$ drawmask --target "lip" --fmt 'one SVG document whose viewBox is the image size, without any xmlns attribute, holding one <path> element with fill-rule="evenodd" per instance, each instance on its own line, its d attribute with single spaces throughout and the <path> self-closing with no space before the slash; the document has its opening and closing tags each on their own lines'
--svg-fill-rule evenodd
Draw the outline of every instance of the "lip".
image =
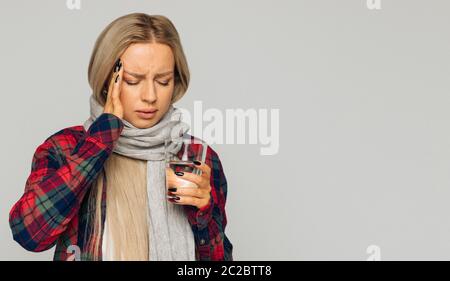
<svg viewBox="0 0 450 281">
<path fill-rule="evenodd" d="M 136 111 L 138 116 L 143 119 L 150 119 L 154 117 L 156 115 L 157 109 L 152 109 L 150 110 L 142 110 L 142 111 L 140 110 Z"/>
</svg>

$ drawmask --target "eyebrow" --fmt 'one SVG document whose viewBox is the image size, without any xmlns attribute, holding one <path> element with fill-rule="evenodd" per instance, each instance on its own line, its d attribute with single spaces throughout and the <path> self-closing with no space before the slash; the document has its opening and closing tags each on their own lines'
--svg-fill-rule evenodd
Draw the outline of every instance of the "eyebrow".
<svg viewBox="0 0 450 281">
<path fill-rule="evenodd" d="M 124 68 L 124 72 L 138 79 L 145 79 L 146 75 L 147 74 L 132 73 L 134 72 L 126 71 Z M 172 73 L 174 72 L 171 70 L 169 71 L 168 71 L 156 74 L 155 77 L 156 78 L 162 77 Z"/>
</svg>

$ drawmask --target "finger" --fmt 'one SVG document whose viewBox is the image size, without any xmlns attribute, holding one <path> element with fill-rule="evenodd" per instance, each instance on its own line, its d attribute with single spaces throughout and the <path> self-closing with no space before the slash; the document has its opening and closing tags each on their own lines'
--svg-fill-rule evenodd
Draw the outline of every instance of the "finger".
<svg viewBox="0 0 450 281">
<path fill-rule="evenodd" d="M 116 75 L 115 75 L 118 69 L 118 68 L 120 61 L 120 57 L 115 63 L 112 70 L 113 70 L 112 74 L 111 75 L 110 80 L 108 84 L 107 99 L 106 98 L 105 108 L 109 109 L 107 110 L 112 110 L 112 92 L 114 85 L 114 80 Z"/>
<path fill-rule="evenodd" d="M 205 177 L 197 175 L 193 173 L 185 172 L 176 172 L 175 175 L 179 178 L 185 180 L 187 180 L 196 184 L 201 188 L 203 188 L 208 185 L 209 185 L 209 179 L 206 179 Z"/>
<path fill-rule="evenodd" d="M 168 194 L 172 196 L 176 195 L 177 196 L 187 196 L 199 198 L 203 198 L 207 197 L 207 193 L 204 189 L 196 188 L 179 188 L 173 187 L 175 188 L 169 188 L 169 192 Z"/>
<path fill-rule="evenodd" d="M 113 71 L 111 75 L 108 87 L 108 94 L 110 97 L 114 86 L 114 81 L 116 77 L 116 75 L 120 61 L 120 57 L 116 62 L 113 67 Z"/>
<path fill-rule="evenodd" d="M 118 102 L 120 102 L 120 87 L 122 80 L 123 69 L 121 60 L 120 62 L 119 60 L 118 71 L 119 72 L 115 72 L 116 74 L 114 77 L 112 93 L 112 100 L 114 105 L 117 105 Z"/>
<path fill-rule="evenodd" d="M 208 179 L 210 178 L 211 170 L 211 168 L 204 162 L 199 161 L 195 160 L 194 162 L 195 166 L 195 168 L 200 169 L 198 170 L 202 171 L 201 176 L 202 176 Z"/>
<path fill-rule="evenodd" d="M 184 184 L 185 184 L 174 172 L 171 168 L 166 168 L 166 182 L 168 187 L 180 187 Z"/>
<path fill-rule="evenodd" d="M 106 94 L 106 98 L 105 109 L 106 111 L 111 112 L 112 110 L 112 102 L 111 93 L 112 89 L 111 80 L 109 83 L 108 90 Z M 109 79 L 112 80 L 112 79 L 113 78 Z M 113 74 L 112 76 L 114 76 Z"/>
<path fill-rule="evenodd" d="M 171 168 L 166 168 L 166 181 L 167 187 L 173 187 L 177 186 L 178 181 L 177 180 L 177 176 L 176 176 Z"/>
<path fill-rule="evenodd" d="M 166 175 L 166 185 L 167 189 L 174 188 L 180 188 L 178 189 L 184 188 L 188 188 L 199 189 L 199 186 L 196 184 L 192 182 L 185 179 L 182 179 L 174 174 L 173 172 L 168 171 L 168 172 Z"/>
<path fill-rule="evenodd" d="M 167 199 L 171 202 L 177 204 L 184 205 L 188 205 L 197 206 L 201 204 L 203 200 L 195 197 L 185 196 L 176 196 L 179 198 L 178 200 L 174 199 Z"/>
<path fill-rule="evenodd" d="M 110 100 L 111 100 L 111 96 L 114 84 L 114 80 L 116 75 L 115 71 L 114 73 L 112 73 L 109 84 L 108 89 L 108 95 Z"/>
</svg>

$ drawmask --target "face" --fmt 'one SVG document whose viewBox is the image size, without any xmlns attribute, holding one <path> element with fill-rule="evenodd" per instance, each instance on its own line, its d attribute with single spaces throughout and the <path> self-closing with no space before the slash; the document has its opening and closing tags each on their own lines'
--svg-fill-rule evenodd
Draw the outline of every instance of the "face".
<svg viewBox="0 0 450 281">
<path fill-rule="evenodd" d="M 136 127 L 142 129 L 151 127 L 159 122 L 170 106 L 174 88 L 174 57 L 171 48 L 167 45 L 156 43 L 136 43 L 129 46 L 125 51 L 121 57 L 123 65 L 123 74 L 121 86 L 120 97 L 124 112 L 123 118 Z M 147 111 L 149 110 L 157 110 L 152 114 L 142 114 L 137 111 Z"/>
</svg>

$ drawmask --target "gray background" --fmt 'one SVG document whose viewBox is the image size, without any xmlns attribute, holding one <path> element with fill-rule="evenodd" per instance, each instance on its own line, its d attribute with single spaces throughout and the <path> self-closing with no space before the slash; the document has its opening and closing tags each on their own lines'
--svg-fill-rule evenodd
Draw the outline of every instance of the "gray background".
<svg viewBox="0 0 450 281">
<path fill-rule="evenodd" d="M 132 12 L 167 15 L 177 27 L 190 65 L 192 80 L 188 93 L 177 105 L 191 110 L 194 100 L 202 100 L 204 108 L 232 109 L 237 108 L 280 108 L 280 150 L 276 156 L 259 155 L 260 145 L 212 145 L 221 157 L 229 183 L 227 213 L 229 222 L 226 232 L 234 246 L 234 259 L 239 260 L 362 260 L 369 258 L 365 248 L 373 244 L 380 246 L 382 260 L 415 259 L 450 259 L 450 149 L 449 72 L 450 68 L 449 1 L 382 0 L 382 10 L 368 10 L 365 0 L 251 1 L 92 1 L 82 0 L 81 10 L 68 10 L 64 1 L 37 1 L 9 0 L 0 3 L 1 65 L 1 108 L 0 171 L 2 180 L 0 214 L 0 260 L 47 260 L 52 258 L 54 249 L 41 253 L 27 252 L 14 242 L 8 224 L 8 211 L 22 194 L 34 151 L 48 136 L 65 127 L 82 124 L 87 117 L 90 89 L 87 82 L 87 66 L 94 42 L 101 30 L 116 17 Z"/>
</svg>

